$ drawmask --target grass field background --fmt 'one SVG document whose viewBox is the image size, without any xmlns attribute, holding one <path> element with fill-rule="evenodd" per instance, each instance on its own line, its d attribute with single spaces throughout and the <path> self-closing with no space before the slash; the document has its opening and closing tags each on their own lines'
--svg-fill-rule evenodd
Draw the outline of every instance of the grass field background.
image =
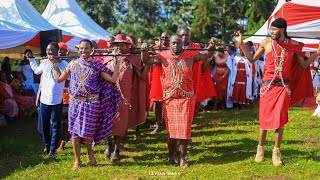
<svg viewBox="0 0 320 180">
<path fill-rule="evenodd" d="M 0 129 L 0 178 L 11 179 L 320 179 L 320 118 L 311 117 L 312 111 L 306 110 L 296 107 L 289 109 L 289 122 L 285 129 L 281 152 L 285 166 L 279 167 L 273 167 L 271 159 L 274 131 L 268 132 L 266 147 L 266 160 L 258 164 L 254 161 L 258 137 L 258 108 L 256 103 L 245 110 L 234 110 L 202 112 L 194 119 L 192 134 L 193 138 L 193 147 L 187 154 L 190 168 L 182 169 L 177 164 L 173 166 L 166 166 L 167 151 L 166 142 L 167 135 L 165 130 L 155 135 L 150 135 L 150 126 L 154 120 L 152 113 L 148 116 L 147 121 L 142 127 L 142 143 L 136 143 L 133 139 L 133 129 L 128 132 L 127 150 L 121 153 L 123 159 L 119 163 L 113 164 L 102 155 L 105 148 L 105 143 L 94 147 L 98 164 L 94 167 L 83 166 L 76 172 L 71 170 L 74 160 L 71 143 L 67 144 L 66 150 L 57 154 L 55 159 L 49 159 L 40 153 L 44 149 L 36 130 L 37 118 L 19 119 L 8 123 L 8 127 Z M 86 163 L 86 149 L 82 147 L 82 162 Z"/>
</svg>

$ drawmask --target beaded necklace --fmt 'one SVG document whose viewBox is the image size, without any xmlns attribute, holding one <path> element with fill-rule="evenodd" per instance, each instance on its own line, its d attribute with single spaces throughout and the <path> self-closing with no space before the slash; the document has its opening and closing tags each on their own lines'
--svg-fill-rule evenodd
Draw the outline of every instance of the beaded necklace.
<svg viewBox="0 0 320 180">
<path fill-rule="evenodd" d="M 163 98 L 164 100 L 169 98 L 173 96 L 174 94 L 176 89 L 179 89 L 181 93 L 181 95 L 185 96 L 190 97 L 194 94 L 194 91 L 186 91 L 181 87 L 183 78 L 183 67 L 185 63 L 185 60 L 183 59 L 176 60 L 174 59 L 173 58 L 172 63 L 170 59 L 168 61 L 171 71 L 172 77 L 172 85 L 173 89 L 170 91 L 165 90 L 164 93 Z M 179 72 L 176 71 L 178 70 Z"/>
<path fill-rule="evenodd" d="M 261 88 L 260 93 L 261 95 L 265 95 L 270 88 L 271 85 L 274 81 L 277 75 L 279 75 L 281 82 L 289 96 L 290 98 L 291 96 L 291 90 L 286 86 L 284 81 L 282 71 L 283 73 L 283 65 L 286 53 L 286 49 L 281 46 L 278 43 L 278 45 L 281 49 L 281 55 L 279 56 L 278 55 L 275 48 L 273 39 L 271 42 L 272 46 L 273 57 L 274 59 L 275 71 L 272 80 L 268 83 L 266 88 Z M 288 44 L 288 39 L 285 39 L 284 43 Z M 281 59 L 279 61 L 278 57 L 279 58 Z"/>
<path fill-rule="evenodd" d="M 120 79 L 119 77 L 116 83 L 116 86 L 120 94 L 122 100 L 124 104 L 130 108 L 131 110 L 131 105 L 127 99 L 125 98 L 121 89 L 120 83 Z M 121 68 L 119 67 L 120 68 L 119 73 L 120 74 L 126 70 L 129 66 L 131 64 L 127 65 L 125 64 L 127 63 L 122 63 L 126 65 L 121 66 Z M 115 60 L 114 62 L 114 67 L 115 65 Z M 124 61 L 126 61 L 125 59 Z"/>
<path fill-rule="evenodd" d="M 80 81 L 78 86 L 74 94 L 72 96 L 70 93 L 70 99 L 73 99 L 79 91 L 80 89 L 84 90 L 85 93 L 87 93 L 87 91 L 85 85 L 86 82 L 91 75 L 92 73 L 92 68 L 88 66 L 84 67 L 84 71 L 86 72 L 82 73 L 85 75 L 81 75 L 80 67 L 79 67 L 80 65 L 79 61 L 76 61 L 75 64 L 75 69 L 76 73 L 75 71 L 76 78 Z"/>
</svg>

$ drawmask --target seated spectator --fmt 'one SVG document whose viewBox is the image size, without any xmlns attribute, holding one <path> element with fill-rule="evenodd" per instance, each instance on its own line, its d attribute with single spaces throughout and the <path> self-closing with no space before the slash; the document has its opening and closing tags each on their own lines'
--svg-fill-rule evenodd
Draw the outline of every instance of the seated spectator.
<svg viewBox="0 0 320 180">
<path fill-rule="evenodd" d="M 18 71 L 22 73 L 23 74 L 25 78 L 25 82 L 26 88 L 28 92 L 28 95 L 32 95 L 34 98 L 35 100 L 37 94 L 40 81 L 40 80 L 39 76 L 35 75 L 32 70 L 30 64 L 29 60 L 26 58 L 26 54 L 28 53 L 32 53 L 33 52 L 29 49 L 28 49 L 25 51 L 24 58 L 20 63 L 20 67 L 19 65 Z"/>
<path fill-rule="evenodd" d="M 15 92 L 19 95 L 26 96 L 28 95 L 26 90 L 26 86 L 24 82 L 23 74 L 17 71 L 13 71 L 12 73 L 13 77 L 13 79 L 10 84 L 11 84 L 12 87 Z"/>
<path fill-rule="evenodd" d="M 6 80 L 6 73 L 2 71 L 0 71 L 0 113 L 5 115 L 7 117 L 5 118 L 13 119 L 17 117 L 20 110 L 20 114 L 27 110 L 31 108 L 35 107 L 32 97 L 26 96 L 20 96 L 14 92 L 12 87 Z"/>
<path fill-rule="evenodd" d="M 12 80 L 12 76 L 11 71 L 12 70 L 11 67 L 11 63 L 9 57 L 5 57 L 3 62 L 1 66 L 1 70 L 5 72 L 7 77 L 7 81 L 10 82 Z"/>
</svg>

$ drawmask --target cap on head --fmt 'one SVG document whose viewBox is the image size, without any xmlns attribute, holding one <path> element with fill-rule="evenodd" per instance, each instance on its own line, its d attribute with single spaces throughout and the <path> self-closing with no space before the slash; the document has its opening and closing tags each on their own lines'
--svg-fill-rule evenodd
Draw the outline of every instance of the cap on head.
<svg viewBox="0 0 320 180">
<path fill-rule="evenodd" d="M 59 43 L 58 44 L 60 49 L 68 49 L 68 47 L 66 43 L 62 42 L 61 42 Z"/>
<path fill-rule="evenodd" d="M 111 43 L 129 43 L 126 35 L 124 34 L 119 34 L 117 36 L 116 34 L 115 40 Z"/>
</svg>

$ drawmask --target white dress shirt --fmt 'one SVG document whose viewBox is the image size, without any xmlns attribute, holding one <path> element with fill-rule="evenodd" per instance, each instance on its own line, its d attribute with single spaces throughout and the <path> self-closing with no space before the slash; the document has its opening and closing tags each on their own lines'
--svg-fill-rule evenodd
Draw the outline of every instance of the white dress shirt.
<svg viewBox="0 0 320 180">
<path fill-rule="evenodd" d="M 41 90 L 40 102 L 47 105 L 56 105 L 62 103 L 63 95 L 63 90 L 65 83 L 65 81 L 58 83 L 54 76 L 53 65 L 53 64 L 50 60 L 46 59 L 42 60 L 44 61 L 38 65 L 35 59 L 33 58 L 31 59 L 30 60 L 30 65 L 35 74 L 42 74 L 41 83 L 41 87 L 40 92 Z M 66 68 L 68 64 L 66 61 L 61 61 L 57 64 L 61 72 L 63 72 Z"/>
<path fill-rule="evenodd" d="M 34 83 L 33 71 L 32 70 L 29 64 L 26 64 L 24 65 L 19 66 L 18 71 L 23 73 L 23 74 L 26 78 L 25 83 L 31 84 L 29 83 Z"/>
</svg>

